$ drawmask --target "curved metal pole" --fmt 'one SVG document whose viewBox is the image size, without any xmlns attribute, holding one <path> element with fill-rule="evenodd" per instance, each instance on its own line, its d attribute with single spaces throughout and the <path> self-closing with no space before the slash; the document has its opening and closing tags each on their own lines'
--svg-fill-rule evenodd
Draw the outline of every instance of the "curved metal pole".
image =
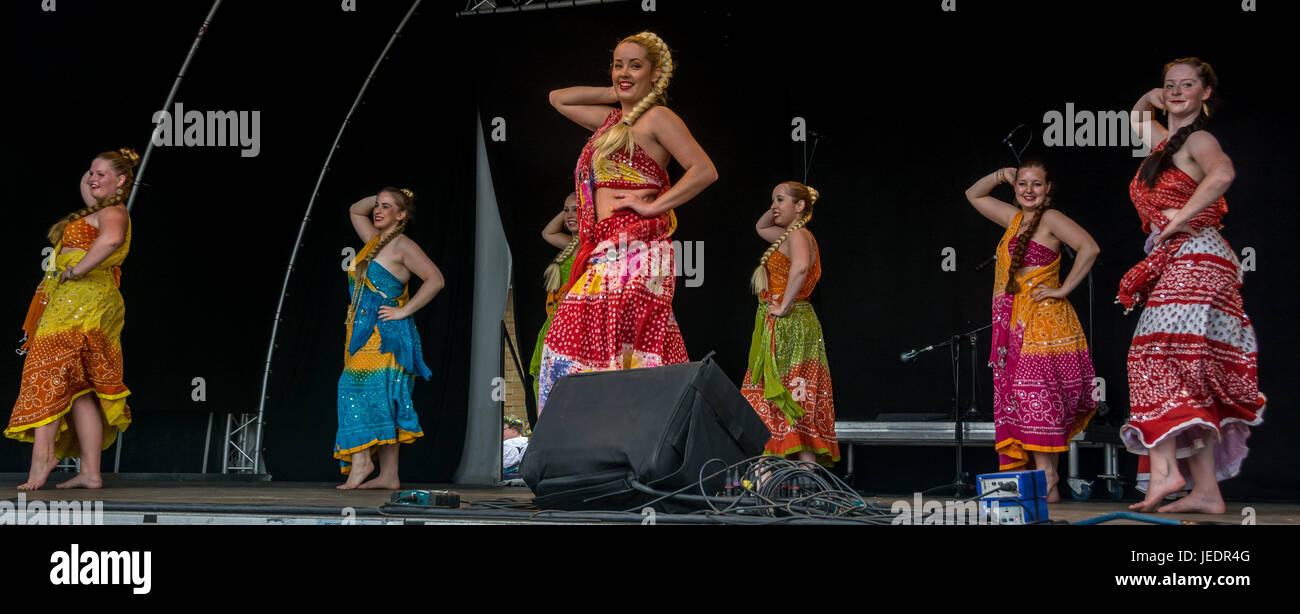
<svg viewBox="0 0 1300 614">
<path fill-rule="evenodd" d="M 184 61 L 162 108 L 162 112 L 169 112 L 184 76 L 217 10 L 221 4 L 223 0 L 215 0 L 202 25 Z M 156 126 L 149 140 L 139 166 L 135 173 L 135 184 L 137 188 L 132 190 L 126 205 L 129 213 L 132 208 L 139 191 L 138 187 L 143 186 L 144 172 L 154 147 L 154 136 L 160 128 Z"/>
<path fill-rule="evenodd" d="M 360 104 L 379 67 L 386 58 L 391 47 L 420 4 L 422 0 L 415 0 L 395 30 L 364 81 L 335 138 L 317 180 L 300 226 L 292 251 L 288 267 L 285 273 L 281 291 L 275 313 L 270 339 L 268 343 L 257 413 L 257 426 L 253 455 L 254 472 L 261 466 L 260 457 L 262 438 L 262 426 L 269 382 L 270 370 L 277 335 L 289 283 L 313 208 L 329 166 L 352 116 Z"/>
</svg>

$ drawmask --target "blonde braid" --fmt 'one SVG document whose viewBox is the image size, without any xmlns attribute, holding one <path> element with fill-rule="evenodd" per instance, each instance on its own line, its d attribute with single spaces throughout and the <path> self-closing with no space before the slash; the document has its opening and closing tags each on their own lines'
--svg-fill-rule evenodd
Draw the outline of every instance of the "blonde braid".
<svg viewBox="0 0 1300 614">
<path fill-rule="evenodd" d="M 403 232 L 407 224 L 407 219 L 397 221 L 392 230 L 383 236 L 361 261 L 356 263 L 356 269 L 352 300 L 347 321 L 351 323 L 356 305 L 359 300 L 368 277 L 367 273 L 369 264 L 385 246 Z"/>
<path fill-rule="evenodd" d="M 390 242 L 403 232 L 407 224 L 407 220 L 403 219 L 396 222 L 393 229 L 382 237 L 371 251 L 368 252 L 361 262 L 357 263 L 356 269 L 360 280 L 366 278 L 366 271 L 370 262 L 374 260 L 378 253 Z"/>
<path fill-rule="evenodd" d="M 773 242 L 763 254 L 758 265 L 751 276 L 751 289 L 755 295 L 759 295 L 768 289 L 766 265 L 770 258 L 791 233 L 804 227 L 810 221 L 813 214 L 813 207 L 819 197 L 819 193 L 816 189 L 797 182 L 790 181 L 783 184 L 793 186 L 796 192 L 801 189 L 807 193 L 807 200 L 809 204 L 809 211 L 804 217 L 789 226 L 777 241 Z"/>
<path fill-rule="evenodd" d="M 569 243 L 554 259 L 548 266 L 544 273 L 544 281 L 545 289 L 549 292 L 555 292 L 561 287 L 561 281 L 560 264 L 564 262 L 577 248 L 580 243 L 579 235 L 575 233 Z"/>
<path fill-rule="evenodd" d="M 767 249 L 762 256 L 759 264 L 755 269 L 751 277 L 751 288 L 754 294 L 758 295 L 767 290 L 768 286 L 766 264 L 772 255 L 792 232 L 804 227 L 813 215 L 810 213 L 798 221 L 790 225 L 777 241 L 773 242 Z"/>
<path fill-rule="evenodd" d="M 620 122 L 610 127 L 595 146 L 594 160 L 602 160 L 615 151 L 622 149 L 629 155 L 633 154 L 635 144 L 630 128 L 642 114 L 657 104 L 663 103 L 666 98 L 666 91 L 674 71 L 674 65 L 669 47 L 662 39 L 652 32 L 644 31 L 619 42 L 633 42 L 641 46 L 654 55 L 655 67 L 660 73 L 651 90 Z"/>
<path fill-rule="evenodd" d="M 116 173 L 127 177 L 119 193 L 108 198 L 69 214 L 53 224 L 47 232 L 47 237 L 52 245 L 58 245 L 62 240 L 64 230 L 71 222 L 91 215 L 105 208 L 119 204 L 129 198 L 134 183 L 133 169 L 139 162 L 140 157 L 132 148 L 124 147 L 114 152 L 103 152 L 94 159 L 105 159 L 113 166 Z"/>
</svg>

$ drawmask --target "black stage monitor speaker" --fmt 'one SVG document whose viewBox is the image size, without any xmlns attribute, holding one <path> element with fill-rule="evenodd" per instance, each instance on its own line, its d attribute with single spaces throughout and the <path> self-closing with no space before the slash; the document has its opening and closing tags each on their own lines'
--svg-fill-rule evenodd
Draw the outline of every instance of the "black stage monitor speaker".
<svg viewBox="0 0 1300 614">
<path fill-rule="evenodd" d="M 656 490 L 670 492 L 697 482 L 706 463 L 705 475 L 761 453 L 770 437 L 770 431 L 731 381 L 709 357 L 703 361 L 661 367 L 577 374 L 558 379 L 540 416 L 521 466 L 521 475 L 535 495 L 534 505 L 542 509 L 577 510 L 623 510 L 637 508 L 657 498 L 631 487 L 632 480 Z M 704 506 L 669 500 L 653 504 L 661 511 L 675 512 Z M 711 495 L 723 490 L 724 473 L 705 480 L 703 492 Z M 691 488 L 686 494 L 701 495 L 700 488 Z"/>
</svg>

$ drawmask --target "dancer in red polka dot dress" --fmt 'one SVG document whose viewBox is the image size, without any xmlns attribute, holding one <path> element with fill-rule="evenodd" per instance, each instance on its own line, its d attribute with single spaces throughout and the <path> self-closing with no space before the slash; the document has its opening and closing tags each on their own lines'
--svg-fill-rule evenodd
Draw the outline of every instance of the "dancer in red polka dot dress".
<svg viewBox="0 0 1300 614">
<path fill-rule="evenodd" d="M 539 413 L 543 408 L 557 378 L 586 371 L 651 367 L 688 361 L 685 346 L 671 309 L 675 287 L 673 249 L 669 237 L 677 224 L 673 210 L 698 194 L 717 178 L 715 166 L 677 115 L 661 104 L 674 69 L 669 48 L 658 36 L 648 31 L 624 39 L 615 49 L 611 69 L 612 87 L 572 87 L 551 92 L 550 101 L 562 114 L 594 133 L 583 149 L 575 173 L 580 241 L 569 283 L 544 342 L 539 377 Z M 665 168 L 671 157 L 686 170 L 677 184 L 671 187 Z"/>
</svg>

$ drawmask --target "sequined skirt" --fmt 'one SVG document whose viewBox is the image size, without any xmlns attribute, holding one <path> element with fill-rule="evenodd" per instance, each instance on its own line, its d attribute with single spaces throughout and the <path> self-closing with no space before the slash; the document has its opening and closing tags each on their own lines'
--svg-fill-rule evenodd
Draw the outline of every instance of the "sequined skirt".
<svg viewBox="0 0 1300 614">
<path fill-rule="evenodd" d="M 353 354 L 344 353 L 344 368 L 338 383 L 338 427 L 334 457 L 340 461 L 340 471 L 345 474 L 351 472 L 351 454 L 369 449 L 373 454 L 379 445 L 412 442 L 423 435 L 413 403 L 414 376 L 398 365 L 393 353 L 379 351 L 382 341 L 379 332 L 375 330 L 364 345 Z M 346 338 L 351 338 L 351 324 Z"/>
<path fill-rule="evenodd" d="M 96 268 L 81 279 L 56 283 L 50 278 L 42 288 L 51 288 L 46 306 L 27 351 L 21 378 L 19 394 L 5 432 L 6 437 L 33 443 L 35 428 L 58 422 L 54 453 L 61 458 L 78 457 L 81 449 L 75 432 L 64 418 L 76 398 L 92 393 L 96 396 L 104 422 L 102 449 L 107 449 L 115 441 L 119 430 L 124 430 L 131 424 L 131 413 L 126 401 L 131 392 L 123 382 L 124 361 L 120 338 L 125 316 L 124 304 L 112 268 Z M 85 255 L 80 251 L 61 254 L 56 258 L 56 271 L 72 266 Z"/>
<path fill-rule="evenodd" d="M 673 247 L 667 237 L 668 225 L 665 218 L 641 218 L 629 212 L 602 220 L 597 226 L 601 239 L 595 246 L 585 268 L 564 297 L 554 317 L 544 342 L 539 375 L 539 413 L 543 409 L 551 388 L 560 377 L 582 372 L 650 367 L 682 363 L 688 360 L 683 339 L 672 312 L 672 301 L 675 290 Z"/>
<path fill-rule="evenodd" d="M 759 301 L 749 356 L 749 365 L 740 391 L 762 419 L 772 434 L 764 453 L 785 456 L 802 451 L 813 451 L 819 464 L 831 467 L 840 457 L 835 428 L 835 413 L 832 386 L 821 325 L 811 305 L 803 301 L 795 302 L 786 316 L 776 317 L 768 314 L 768 302 Z"/>
<path fill-rule="evenodd" d="M 993 362 L 995 446 L 1001 471 L 1027 466 L 1030 452 L 1058 453 L 1069 449 L 1069 440 L 1086 428 L 1099 405 L 1093 394 L 1095 374 L 1086 339 L 1076 313 L 1068 300 L 1049 299 L 1025 304 L 1024 324 L 1015 322 L 1011 315 L 1014 296 L 1003 294 L 995 297 L 993 313 L 995 329 L 1001 328 L 1006 339 L 1005 352 L 997 351 L 998 361 Z M 1020 293 L 1026 295 L 1033 290 L 1027 285 Z M 1021 301 L 1033 301 L 1025 295 Z"/>
<path fill-rule="evenodd" d="M 1129 451 L 1144 455 L 1139 466 L 1139 488 L 1146 482 L 1148 449 L 1172 437 L 1176 441 L 1176 457 L 1186 458 L 1205 446 L 1207 439 L 1216 441 L 1216 472 L 1219 480 L 1237 475 L 1248 450 L 1246 443 L 1251 427 L 1261 423 L 1266 399 L 1258 390 L 1256 336 L 1241 299 L 1239 264 L 1229 244 L 1212 228 L 1185 240 L 1161 273 L 1143 308 L 1128 354 L 1128 375 L 1130 395 L 1130 421 L 1121 428 L 1121 437 Z"/>
</svg>

